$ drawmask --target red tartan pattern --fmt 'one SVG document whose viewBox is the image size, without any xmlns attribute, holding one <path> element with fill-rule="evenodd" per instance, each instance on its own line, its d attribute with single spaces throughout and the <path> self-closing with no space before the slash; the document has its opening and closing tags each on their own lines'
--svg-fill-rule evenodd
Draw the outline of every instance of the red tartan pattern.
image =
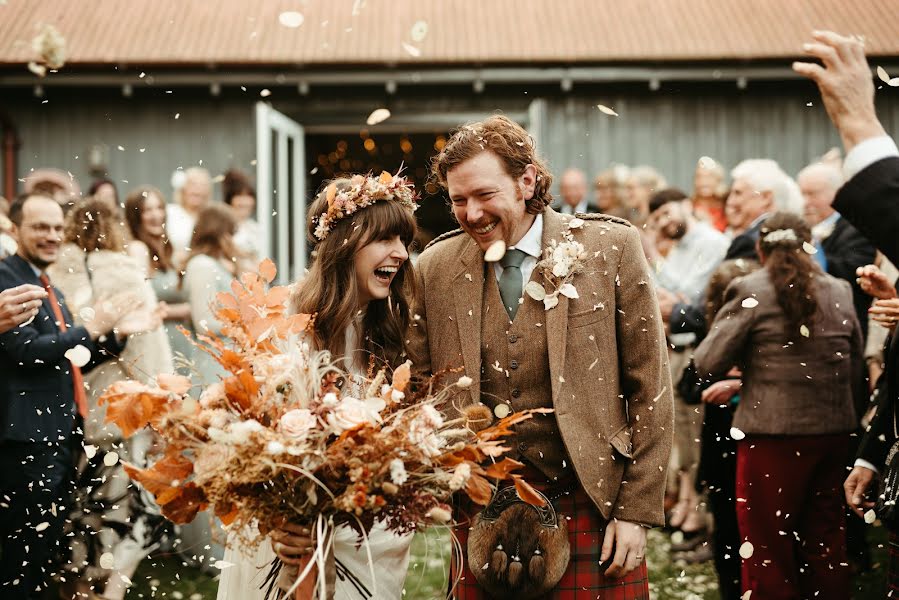
<svg viewBox="0 0 899 600">
<path fill-rule="evenodd" d="M 605 576 L 600 568 L 599 561 L 605 530 L 606 522 L 584 490 L 578 485 L 574 491 L 554 502 L 557 511 L 567 519 L 571 558 L 567 571 L 552 592 L 540 600 L 649 600 L 647 567 L 645 562 L 622 579 L 612 579 Z M 451 596 L 455 600 L 489 600 L 489 596 L 479 587 L 467 564 L 467 543 L 470 518 L 481 509 L 467 499 L 456 506 L 456 521 L 461 524 L 453 530 L 464 553 L 461 580 L 456 583 L 459 572 L 456 556 L 453 562 L 450 575 L 450 587 L 455 583 Z M 526 480 L 532 483 L 539 479 L 524 472 Z"/>
</svg>

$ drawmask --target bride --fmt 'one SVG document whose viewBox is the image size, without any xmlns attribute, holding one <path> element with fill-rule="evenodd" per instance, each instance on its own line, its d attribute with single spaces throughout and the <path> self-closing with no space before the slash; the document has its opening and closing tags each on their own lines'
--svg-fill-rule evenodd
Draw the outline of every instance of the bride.
<svg viewBox="0 0 899 600">
<path fill-rule="evenodd" d="M 350 374 L 348 386 L 367 372 L 372 360 L 375 368 L 396 367 L 404 361 L 404 334 L 410 319 L 407 291 L 412 282 L 408 251 L 416 230 L 412 184 L 397 176 L 390 180 L 357 176 L 353 179 L 339 179 L 325 185 L 310 207 L 308 215 L 308 235 L 314 245 L 313 260 L 306 277 L 295 285 L 294 306 L 299 313 L 315 314 L 314 329 L 309 335 L 312 346 L 341 358 L 344 371 Z M 333 535 L 335 581 L 328 597 L 337 600 L 401 599 L 408 562 L 412 535 L 397 536 L 376 521 L 365 543 L 359 546 L 357 533 L 347 526 L 337 527 Z M 261 544 L 255 552 L 229 548 L 225 555 L 226 566 L 222 571 L 217 600 L 264 599 L 270 566 L 276 555 L 285 566 L 281 569 L 294 574 L 314 545 L 308 529 L 292 523 L 270 534 L 271 544 Z M 286 590 L 294 578 L 281 576 L 281 587 Z M 332 206 L 337 195 L 340 211 Z"/>
</svg>

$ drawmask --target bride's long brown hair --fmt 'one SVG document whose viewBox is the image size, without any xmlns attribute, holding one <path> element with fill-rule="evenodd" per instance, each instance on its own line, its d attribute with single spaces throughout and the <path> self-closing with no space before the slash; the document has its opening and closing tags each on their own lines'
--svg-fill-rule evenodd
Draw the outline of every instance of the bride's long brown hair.
<svg viewBox="0 0 899 600">
<path fill-rule="evenodd" d="M 380 201 L 336 222 L 326 238 L 320 242 L 313 236 L 319 216 L 328 209 L 326 190 L 333 182 L 340 191 L 350 186 L 349 179 L 343 178 L 325 182 L 309 209 L 307 219 L 307 236 L 314 245 L 313 258 L 306 275 L 298 284 L 293 299 L 293 308 L 300 313 L 315 314 L 313 341 L 317 349 L 328 350 L 335 357 L 348 355 L 357 349 L 345 348 L 345 334 L 360 311 L 354 259 L 359 250 L 368 244 L 399 236 L 408 249 L 413 242 L 417 230 L 414 215 L 397 201 Z M 359 332 L 360 346 L 364 356 L 354 353 L 357 366 L 366 367 L 370 356 L 378 366 L 396 367 L 403 360 L 405 349 L 405 334 L 411 318 L 410 309 L 414 280 L 411 274 L 411 263 L 407 259 L 392 280 L 388 298 L 369 302 L 363 313 Z"/>
</svg>

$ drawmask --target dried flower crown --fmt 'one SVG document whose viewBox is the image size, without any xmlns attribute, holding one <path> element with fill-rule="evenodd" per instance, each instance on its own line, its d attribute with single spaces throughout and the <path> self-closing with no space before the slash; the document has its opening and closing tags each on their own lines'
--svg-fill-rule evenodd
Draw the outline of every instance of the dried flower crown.
<svg viewBox="0 0 899 600">
<path fill-rule="evenodd" d="M 352 177 L 346 189 L 338 190 L 336 183 L 329 185 L 326 191 L 328 210 L 319 216 L 314 234 L 315 238 L 320 241 L 324 240 L 338 221 L 380 201 L 396 201 L 414 213 L 418 207 L 416 203 L 418 196 L 411 181 L 397 174 L 393 175 L 384 170 L 378 177 L 358 175 Z"/>
<path fill-rule="evenodd" d="M 795 231 L 791 228 L 788 229 L 780 229 L 771 231 L 765 234 L 762 239 L 765 243 L 772 244 L 776 244 L 780 242 L 799 242 Z"/>
</svg>

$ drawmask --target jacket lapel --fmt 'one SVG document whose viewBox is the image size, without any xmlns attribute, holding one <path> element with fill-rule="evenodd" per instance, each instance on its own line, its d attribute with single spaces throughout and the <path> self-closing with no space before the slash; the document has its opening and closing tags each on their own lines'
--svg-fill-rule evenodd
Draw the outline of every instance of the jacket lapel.
<svg viewBox="0 0 899 600">
<path fill-rule="evenodd" d="M 476 403 L 480 401 L 481 323 L 485 272 L 483 254 L 473 239 L 468 239 L 460 258 L 460 267 L 453 279 L 452 295 L 455 306 L 455 319 L 457 324 L 465 373 L 473 382 L 469 389 L 472 401 Z"/>
<path fill-rule="evenodd" d="M 546 312 L 546 329 L 549 366 L 551 380 L 553 404 L 557 401 L 564 378 L 564 370 L 566 355 L 567 340 L 568 298 L 560 294 L 558 298 L 559 302 L 556 306 Z M 544 212 L 542 245 L 545 249 L 554 238 L 557 242 L 563 241 L 561 235 L 566 225 L 562 216 L 548 207 Z M 532 279 L 542 284 L 546 283 L 542 273 L 536 272 Z"/>
</svg>

